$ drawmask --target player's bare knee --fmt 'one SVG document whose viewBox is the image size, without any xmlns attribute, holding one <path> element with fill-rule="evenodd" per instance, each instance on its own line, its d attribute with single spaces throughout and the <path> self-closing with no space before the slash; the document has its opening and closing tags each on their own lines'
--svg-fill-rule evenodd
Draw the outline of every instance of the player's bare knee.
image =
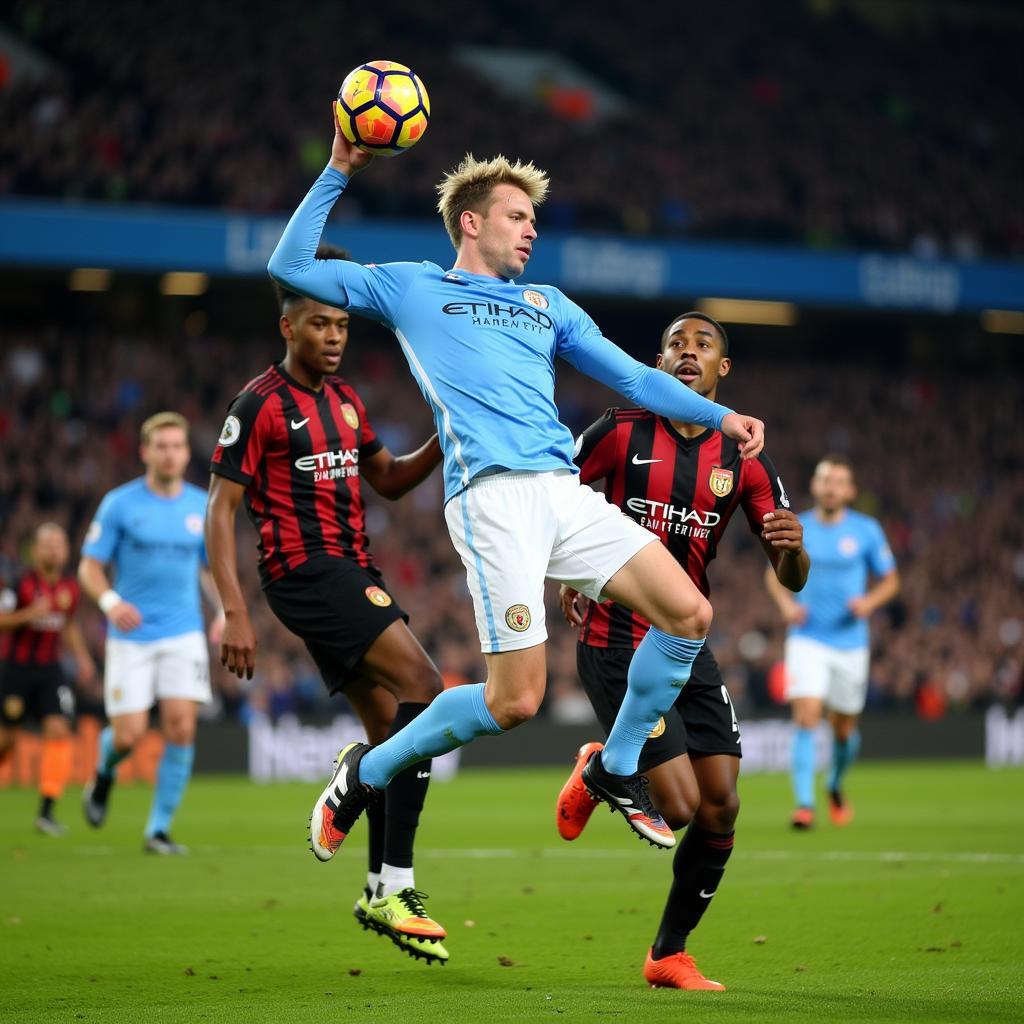
<svg viewBox="0 0 1024 1024">
<path fill-rule="evenodd" d="M 702 639 L 709 633 L 713 615 L 712 605 L 703 596 L 699 596 L 696 600 L 690 601 L 676 609 L 669 617 L 663 630 L 673 635 L 690 639 Z"/>
<path fill-rule="evenodd" d="M 499 726 L 505 730 L 516 727 L 532 719 L 537 713 L 542 699 L 530 694 L 520 694 L 516 696 L 497 700 L 494 707 L 490 708 L 492 715 Z"/>
<path fill-rule="evenodd" d="M 129 752 L 134 749 L 146 731 L 146 726 L 130 725 L 114 725 L 113 747 L 120 752 Z"/>
<path fill-rule="evenodd" d="M 737 791 L 733 789 L 725 792 L 704 794 L 696 818 L 699 825 L 706 830 L 719 833 L 727 833 L 733 830 L 739 813 L 740 803 Z"/>
<path fill-rule="evenodd" d="M 676 798 L 666 802 L 664 806 L 659 805 L 658 809 L 668 825 L 672 830 L 677 831 L 688 826 L 693 819 L 694 813 L 689 803 L 684 798 Z"/>
<path fill-rule="evenodd" d="M 441 693 L 444 687 L 442 678 L 439 672 L 433 664 L 427 662 L 408 674 L 407 678 L 402 680 L 401 691 L 397 696 L 400 702 L 406 702 L 428 704 Z"/>
<path fill-rule="evenodd" d="M 189 746 L 193 744 L 195 736 L 195 722 L 188 720 L 173 720 L 164 724 L 162 729 L 165 741 L 178 746 Z"/>
</svg>

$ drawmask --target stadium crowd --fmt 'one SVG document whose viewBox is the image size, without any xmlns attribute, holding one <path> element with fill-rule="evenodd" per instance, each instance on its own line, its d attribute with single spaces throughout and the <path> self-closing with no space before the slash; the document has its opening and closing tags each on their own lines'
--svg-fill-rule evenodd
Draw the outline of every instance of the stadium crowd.
<svg viewBox="0 0 1024 1024">
<path fill-rule="evenodd" d="M 208 205 L 261 211 L 290 209 L 328 158 L 328 103 L 350 65 L 378 56 L 401 59 L 418 70 L 432 94 L 434 118 L 427 141 L 398 162 L 382 161 L 345 203 L 346 214 L 428 216 L 439 172 L 471 148 L 477 155 L 509 150 L 508 125 L 519 125 L 513 154 L 531 158 L 554 175 L 546 225 L 633 233 L 791 241 L 819 247 L 864 246 L 962 258 L 1024 256 L 1024 135 L 1018 128 L 1024 89 L 1024 20 L 1005 5 L 1000 19 L 990 5 L 937 5 L 927 17 L 919 4 L 898 24 L 869 20 L 864 8 L 834 0 L 780 4 L 742 2 L 705 6 L 677 31 L 643 31 L 643 47 L 623 45 L 621 6 L 557 4 L 523 0 L 512 15 L 500 5 L 468 5 L 455 21 L 443 5 L 398 3 L 366 8 L 354 19 L 343 4 L 316 3 L 286 18 L 271 0 L 252 0 L 241 17 L 234 7 L 159 0 L 140 5 L 127 0 L 15 0 L 8 8 L 7 27 L 49 62 L 43 77 L 21 79 L 0 65 L 0 194 Z M 454 55 L 462 43 L 535 51 L 540 37 L 545 48 L 587 70 L 626 101 L 625 111 L 610 122 L 593 121 L 589 99 L 535 81 L 512 98 L 468 70 Z M 675 25 L 682 16 L 674 5 L 647 6 L 642 17 L 651 24 Z"/>
<path fill-rule="evenodd" d="M 859 506 L 883 519 L 904 579 L 900 599 L 874 620 L 871 704 L 912 708 L 934 717 L 952 709 L 1021 700 L 1024 663 L 1024 446 L 1014 418 L 1020 403 L 1019 383 L 993 372 L 891 373 L 879 365 L 769 361 L 745 356 L 725 395 L 731 406 L 756 410 L 768 422 L 768 448 L 797 510 L 807 508 L 806 484 L 816 461 L 827 449 L 847 452 L 855 462 L 862 491 Z M 282 353 L 275 336 L 223 338 L 197 332 L 164 345 L 156 337 L 54 328 L 30 331 L 0 330 L 0 577 L 12 577 L 25 555 L 25 540 L 38 522 L 53 519 L 70 529 L 76 553 L 101 494 L 142 472 L 137 457 L 137 426 L 160 408 L 178 409 L 193 422 L 191 479 L 202 485 L 228 401 L 243 383 Z M 397 504 L 369 497 L 368 528 L 376 560 L 412 618 L 413 629 L 443 671 L 455 678 L 480 679 L 483 670 L 465 578 L 442 521 L 440 478 L 438 474 Z M 710 572 L 715 610 L 712 642 L 742 713 L 773 706 L 772 669 L 781 656 L 782 629 L 760 581 L 766 562 L 740 516 Z M 254 530 L 240 524 L 240 562 L 260 642 L 258 671 L 251 685 L 217 671 L 218 713 L 228 716 L 310 710 L 324 705 L 323 689 L 300 642 L 280 626 L 258 594 Z M 395 454 L 411 450 L 433 431 L 430 415 L 394 346 L 352 343 L 343 368 L 363 397 L 375 427 Z M 550 668 L 548 711 L 563 720 L 589 719 L 589 709 L 576 680 L 573 634 L 558 615 L 553 587 L 549 596 Z M 563 417 L 575 430 L 587 426 L 609 402 L 609 394 L 565 367 L 557 392 Z M 85 616 L 88 640 L 97 657 L 102 652 L 103 620 L 91 606 Z M 82 695 L 95 708 L 96 691 Z"/>
</svg>

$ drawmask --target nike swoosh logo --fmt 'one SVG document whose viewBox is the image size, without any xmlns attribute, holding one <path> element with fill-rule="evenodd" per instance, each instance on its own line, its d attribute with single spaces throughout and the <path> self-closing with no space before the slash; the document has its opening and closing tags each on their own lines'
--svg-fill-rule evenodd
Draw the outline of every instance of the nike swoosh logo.
<svg viewBox="0 0 1024 1024">
<path fill-rule="evenodd" d="M 422 779 L 431 777 L 431 773 L 428 771 L 417 771 L 417 778 Z"/>
<path fill-rule="evenodd" d="M 699 894 L 703 898 L 709 899 L 713 897 L 717 890 L 712 891 L 712 893 L 707 893 L 702 889 Z"/>
<path fill-rule="evenodd" d="M 632 464 L 638 466 L 642 465 L 662 462 L 662 459 L 640 459 L 636 453 L 632 459 Z"/>
<path fill-rule="evenodd" d="M 302 427 L 309 421 L 310 417 L 306 417 L 306 418 L 299 421 L 292 419 L 290 422 L 291 428 L 296 431 Z"/>
</svg>

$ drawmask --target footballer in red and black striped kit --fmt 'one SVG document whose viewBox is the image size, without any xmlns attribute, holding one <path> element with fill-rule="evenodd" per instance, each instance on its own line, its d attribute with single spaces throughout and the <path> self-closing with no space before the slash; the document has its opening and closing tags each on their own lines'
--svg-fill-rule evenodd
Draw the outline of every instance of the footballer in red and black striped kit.
<svg viewBox="0 0 1024 1024">
<path fill-rule="evenodd" d="M 659 537 L 704 595 L 709 596 L 707 569 L 729 520 L 741 509 L 784 586 L 797 591 L 805 584 L 809 563 L 802 549 L 802 529 L 771 460 L 764 452 L 754 459 L 741 460 L 736 442 L 709 428 L 669 421 L 643 409 L 610 409 L 581 435 L 575 456 L 584 483 L 604 482 L 608 500 Z M 686 940 L 714 896 L 731 852 L 738 805 L 736 787 L 741 753 L 739 727 L 728 691 L 711 650 L 705 645 L 694 661 L 691 675 L 669 713 L 659 722 L 642 750 L 639 768 L 649 779 L 650 798 L 672 828 L 689 826 L 674 858 L 674 882 L 659 931 L 645 964 L 644 976 L 653 987 L 719 990 L 725 987 L 703 976 L 686 950 Z M 625 695 L 630 661 L 651 624 L 628 609 L 612 602 L 588 603 L 573 590 L 562 587 L 562 607 L 569 623 L 581 627 L 576 661 L 584 688 L 604 729 L 609 731 Z M 656 366 L 713 400 L 719 383 L 731 370 L 727 334 L 720 324 L 702 313 L 686 313 L 672 321 L 663 334 Z M 595 805 L 580 778 L 584 765 L 602 745 L 589 742 L 578 753 L 576 767 L 557 800 L 558 828 L 566 840 L 578 837 Z"/>
<path fill-rule="evenodd" d="M 342 692 L 362 721 L 371 743 L 379 743 L 414 719 L 443 688 L 440 674 L 407 626 L 408 620 L 373 562 L 366 533 L 362 485 L 364 481 L 385 498 L 397 499 L 423 481 L 442 461 L 436 434 L 412 454 L 396 457 L 378 439 L 356 390 L 336 374 L 348 339 L 349 313 L 281 288 L 279 328 L 288 348 L 284 359 L 251 381 L 231 403 L 211 464 L 212 479 L 206 524 L 207 552 L 226 615 L 221 661 L 239 676 L 253 677 L 257 644 L 237 574 L 234 522 L 242 499 L 259 534 L 260 573 L 267 601 L 280 621 L 304 641 L 330 693 Z M 413 878 L 413 843 L 430 776 L 429 759 L 397 775 L 386 789 L 384 800 L 368 808 L 370 829 L 368 882 L 353 911 L 360 925 L 391 938 L 405 953 L 430 961 L 447 961 L 444 929 L 427 916 Z M 352 825 L 335 816 L 337 799 L 319 800 L 311 822 L 311 849 L 321 862 L 331 859 Z M 340 251 L 320 246 L 319 259 L 345 259 Z"/>
<path fill-rule="evenodd" d="M 78 581 L 65 573 L 70 551 L 66 531 L 56 523 L 45 523 L 36 528 L 31 547 L 31 565 L 9 589 L 0 588 L 0 762 L 11 755 L 17 732 L 28 717 L 39 723 L 43 739 L 39 778 L 41 800 L 36 829 L 51 836 L 60 836 L 66 829 L 54 819 L 54 806 L 62 794 L 71 773 L 72 743 L 69 725 L 75 702 L 61 663 L 65 641 L 75 659 L 77 680 L 88 684 L 97 673 L 75 616 L 81 599 Z"/>
</svg>

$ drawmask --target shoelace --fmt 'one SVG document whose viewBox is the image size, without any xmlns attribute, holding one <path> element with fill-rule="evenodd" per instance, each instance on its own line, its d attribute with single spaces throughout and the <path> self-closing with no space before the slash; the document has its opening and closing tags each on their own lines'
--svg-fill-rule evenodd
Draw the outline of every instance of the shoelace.
<svg viewBox="0 0 1024 1024">
<path fill-rule="evenodd" d="M 644 776 L 634 776 L 623 784 L 636 804 L 647 817 L 653 821 L 659 820 L 661 816 L 654 807 L 648 792 L 649 779 Z"/>
<path fill-rule="evenodd" d="M 430 897 L 427 893 L 415 890 L 410 887 L 401 891 L 397 894 L 398 898 L 405 906 L 413 916 L 426 918 L 427 916 L 422 900 Z"/>
</svg>

